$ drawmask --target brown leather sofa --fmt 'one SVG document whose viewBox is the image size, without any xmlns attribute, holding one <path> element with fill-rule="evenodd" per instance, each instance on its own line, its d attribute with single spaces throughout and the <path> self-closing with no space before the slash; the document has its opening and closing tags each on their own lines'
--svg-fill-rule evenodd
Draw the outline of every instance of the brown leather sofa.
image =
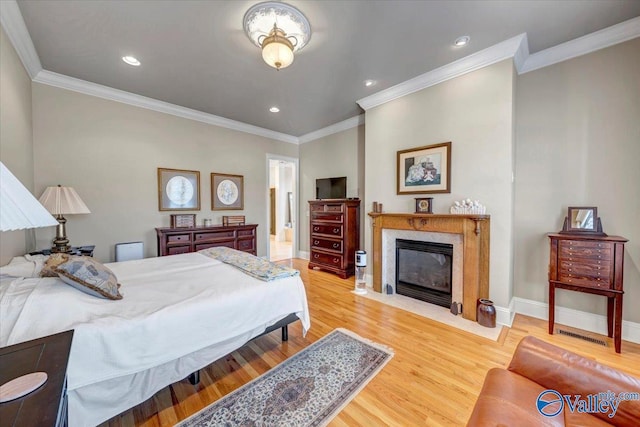
<svg viewBox="0 0 640 427">
<path fill-rule="evenodd" d="M 611 426 L 640 427 L 640 380 L 629 375 L 528 335 L 519 343 L 508 369 L 493 368 L 488 372 L 478 399 L 468 423 L 467 427 L 486 426 Z M 631 393 L 614 408 L 611 403 L 611 391 L 618 397 L 620 392 Z"/>
</svg>

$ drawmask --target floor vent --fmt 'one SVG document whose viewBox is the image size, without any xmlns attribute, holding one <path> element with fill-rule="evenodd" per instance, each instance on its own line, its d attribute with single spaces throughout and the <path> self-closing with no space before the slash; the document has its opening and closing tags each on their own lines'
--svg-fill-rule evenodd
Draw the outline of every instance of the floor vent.
<svg viewBox="0 0 640 427">
<path fill-rule="evenodd" d="M 590 337 L 576 333 L 559 329 L 557 331 L 559 334 L 566 335 L 571 337 L 580 339 L 593 343 L 604 346 L 606 347 L 607 345 L 605 341 L 600 339 Z"/>
</svg>

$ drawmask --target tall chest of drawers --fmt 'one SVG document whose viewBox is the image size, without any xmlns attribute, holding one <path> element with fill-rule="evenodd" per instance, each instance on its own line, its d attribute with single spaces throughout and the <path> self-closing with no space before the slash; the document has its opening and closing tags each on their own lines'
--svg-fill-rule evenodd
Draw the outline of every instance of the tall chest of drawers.
<svg viewBox="0 0 640 427">
<path fill-rule="evenodd" d="M 553 334 L 554 330 L 555 298 L 555 289 L 561 289 L 589 293 L 607 297 L 607 312 L 608 336 L 613 337 L 616 352 L 620 353 L 621 339 L 623 288 L 623 273 L 624 245 L 628 240 L 619 236 L 604 236 L 565 234 L 556 233 L 549 234 L 550 242 L 549 290 L 549 333 Z"/>
<path fill-rule="evenodd" d="M 360 199 L 330 199 L 328 200 L 315 200 L 309 201 L 310 209 L 310 245 L 311 251 L 309 268 L 322 269 L 336 274 L 343 278 L 353 275 L 355 270 L 355 252 L 359 247 L 360 209 Z"/>
</svg>

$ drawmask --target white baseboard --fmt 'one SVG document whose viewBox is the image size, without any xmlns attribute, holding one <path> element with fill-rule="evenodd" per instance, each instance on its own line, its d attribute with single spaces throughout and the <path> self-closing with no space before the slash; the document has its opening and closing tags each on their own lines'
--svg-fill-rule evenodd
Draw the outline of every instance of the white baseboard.
<svg viewBox="0 0 640 427">
<path fill-rule="evenodd" d="M 310 258 L 310 253 L 307 251 L 298 251 L 298 252 L 297 258 L 306 259 L 304 260 L 309 260 Z"/>
<path fill-rule="evenodd" d="M 559 306 L 556 306 L 556 310 L 555 323 L 569 326 L 585 330 L 604 335 L 607 335 L 607 320 L 606 316 L 596 314 L 577 310 Z M 532 300 L 515 297 L 511 301 L 509 308 L 496 306 L 496 322 L 502 324 L 509 326 L 512 324 L 513 317 L 518 313 L 544 320 L 548 320 L 548 304 Z M 640 343 L 640 323 L 623 320 L 622 329 L 622 339 L 631 342 Z"/>
</svg>

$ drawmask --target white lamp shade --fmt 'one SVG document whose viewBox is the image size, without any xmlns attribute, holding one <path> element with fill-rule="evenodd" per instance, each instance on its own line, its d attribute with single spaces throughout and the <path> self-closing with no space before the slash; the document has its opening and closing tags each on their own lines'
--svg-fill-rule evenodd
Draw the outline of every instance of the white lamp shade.
<svg viewBox="0 0 640 427">
<path fill-rule="evenodd" d="M 77 214 L 88 214 L 90 211 L 75 190 L 71 187 L 55 186 L 57 187 L 48 187 L 41 196 L 39 200 L 50 213 L 54 215 Z"/>
<path fill-rule="evenodd" d="M 1 161 L 0 163 L 1 167 L 0 180 L 0 231 L 8 231 L 53 226 L 57 226 L 58 222 L 38 201 L 6 167 Z"/>
<path fill-rule="evenodd" d="M 280 69 L 288 67 L 294 61 L 294 55 L 292 50 L 286 44 L 278 42 L 272 42 L 264 46 L 262 52 L 262 57 L 267 64 L 275 68 Z"/>
</svg>

